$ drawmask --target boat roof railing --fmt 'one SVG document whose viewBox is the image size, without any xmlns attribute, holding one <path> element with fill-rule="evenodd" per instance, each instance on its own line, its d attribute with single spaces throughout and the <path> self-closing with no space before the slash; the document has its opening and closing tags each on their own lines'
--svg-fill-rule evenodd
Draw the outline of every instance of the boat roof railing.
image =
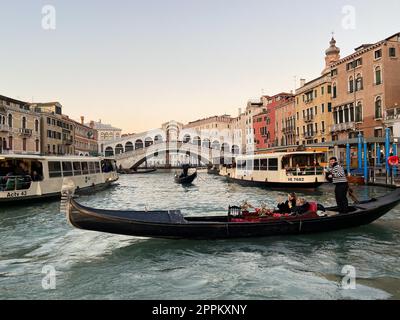
<svg viewBox="0 0 400 320">
<path fill-rule="evenodd" d="M 0 154 L 0 160 L 12 159 L 39 160 L 54 160 L 54 161 L 58 160 L 62 161 L 62 160 L 81 161 L 88 160 L 86 161 L 103 160 L 115 160 L 114 158 L 110 157 L 100 157 L 102 156 L 97 157 L 89 156 L 67 155 L 63 155 L 55 156 L 53 155 L 49 156 L 41 155 L 15 154 Z"/>
<path fill-rule="evenodd" d="M 281 152 L 265 154 L 247 155 L 242 155 L 235 158 L 239 160 L 258 159 L 273 158 L 277 158 L 286 156 L 303 155 L 321 155 L 326 153 L 324 152 L 319 152 L 306 151 L 302 152 Z"/>
</svg>

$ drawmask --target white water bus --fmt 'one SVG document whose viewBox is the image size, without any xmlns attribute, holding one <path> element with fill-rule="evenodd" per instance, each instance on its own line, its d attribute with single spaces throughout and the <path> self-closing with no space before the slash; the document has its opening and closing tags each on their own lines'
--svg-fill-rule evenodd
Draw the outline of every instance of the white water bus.
<svg viewBox="0 0 400 320">
<path fill-rule="evenodd" d="M 118 180 L 118 175 L 115 160 L 109 158 L 66 156 L 11 155 L 4 155 L 0 154 L 0 203 L 15 202 L 25 200 L 31 200 L 54 197 L 60 197 L 62 186 L 66 179 L 73 182 L 76 187 L 77 192 L 84 192 L 93 191 L 106 188 L 114 182 Z"/>
<path fill-rule="evenodd" d="M 319 164 L 325 161 L 325 154 L 313 152 L 289 152 L 287 153 L 275 153 L 255 155 L 248 155 L 238 156 L 234 165 L 230 168 L 224 168 L 220 171 L 220 175 L 226 176 L 228 180 L 244 185 L 255 186 L 261 186 L 277 188 L 315 188 L 326 182 L 324 168 Z"/>
</svg>

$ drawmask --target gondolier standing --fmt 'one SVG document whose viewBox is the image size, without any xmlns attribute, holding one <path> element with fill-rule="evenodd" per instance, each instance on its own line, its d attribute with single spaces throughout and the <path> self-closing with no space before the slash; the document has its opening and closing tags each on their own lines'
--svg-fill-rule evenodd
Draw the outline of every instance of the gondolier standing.
<svg viewBox="0 0 400 320">
<path fill-rule="evenodd" d="M 346 175 L 344 169 L 338 162 L 336 156 L 329 159 L 330 169 L 327 173 L 327 180 L 335 185 L 335 196 L 338 207 L 340 213 L 348 213 L 348 203 L 347 194 L 349 190 L 349 187 Z"/>
</svg>

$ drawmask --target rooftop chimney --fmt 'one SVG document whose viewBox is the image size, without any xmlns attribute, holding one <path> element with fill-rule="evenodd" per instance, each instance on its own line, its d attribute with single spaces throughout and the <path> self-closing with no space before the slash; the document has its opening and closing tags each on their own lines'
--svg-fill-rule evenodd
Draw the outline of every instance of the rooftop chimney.
<svg viewBox="0 0 400 320">
<path fill-rule="evenodd" d="M 80 117 L 81 121 L 82 126 L 84 123 L 84 116 L 82 116 Z"/>
<path fill-rule="evenodd" d="M 242 112 L 242 109 L 240 108 L 238 108 L 238 116 L 240 116 Z"/>
<path fill-rule="evenodd" d="M 92 128 L 93 130 L 94 126 L 94 121 L 92 121 L 94 120 L 90 121 L 90 128 Z"/>
<path fill-rule="evenodd" d="M 300 87 L 303 87 L 305 85 L 306 81 L 306 79 L 300 79 Z"/>
</svg>

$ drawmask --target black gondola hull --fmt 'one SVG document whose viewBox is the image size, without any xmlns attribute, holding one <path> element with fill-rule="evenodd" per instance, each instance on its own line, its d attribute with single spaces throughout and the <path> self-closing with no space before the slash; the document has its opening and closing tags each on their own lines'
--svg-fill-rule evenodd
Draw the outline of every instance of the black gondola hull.
<svg viewBox="0 0 400 320">
<path fill-rule="evenodd" d="M 177 174 L 174 178 L 174 180 L 176 183 L 183 184 L 191 184 L 197 177 L 197 172 L 194 173 L 186 177 L 180 178 Z"/>
<path fill-rule="evenodd" d="M 140 221 L 130 218 L 130 213 L 134 216 L 135 212 L 120 212 L 94 209 L 85 207 L 71 200 L 68 215 L 68 219 L 73 226 L 82 229 L 125 235 L 145 237 L 180 239 L 218 239 L 262 237 L 324 232 L 356 227 L 368 224 L 378 219 L 397 205 L 400 200 L 400 191 L 398 189 L 389 195 L 368 203 L 353 207 L 354 212 L 327 217 L 312 218 L 304 219 L 300 218 L 290 219 L 284 218 L 276 219 L 266 222 L 229 222 L 227 217 L 188 217 L 179 222 Z"/>
</svg>

